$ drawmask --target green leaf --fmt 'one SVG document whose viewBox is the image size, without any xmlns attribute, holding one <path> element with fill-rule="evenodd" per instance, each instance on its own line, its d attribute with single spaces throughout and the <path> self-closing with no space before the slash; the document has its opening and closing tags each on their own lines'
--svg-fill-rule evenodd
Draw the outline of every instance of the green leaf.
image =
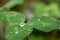
<svg viewBox="0 0 60 40">
<path fill-rule="evenodd" d="M 2 11 L 8 10 L 13 7 L 17 5 L 19 5 L 23 4 L 24 0 L 11 0 L 8 2 L 4 5 L 2 5 L 4 6 L 0 8 Z"/>
<path fill-rule="evenodd" d="M 33 17 L 28 23 L 30 24 L 31 22 L 33 28 L 34 27 L 36 29 L 40 30 L 41 31 L 48 32 L 58 29 L 59 25 L 58 21 L 57 20 L 57 19 L 50 17 L 43 16 L 39 17 L 35 16 L 37 17 Z"/>
<path fill-rule="evenodd" d="M 24 22 L 24 16 L 17 12 L 13 12 L 12 10 L 11 12 L 6 12 L 6 11 L 5 12 L 1 12 L 0 14 L 3 15 L 1 17 L 5 17 L 6 20 L 5 22 L 6 23 L 6 38 L 7 40 L 17 40 L 18 39 L 18 40 L 23 40 L 23 38 L 27 37 L 32 32 L 33 29 L 32 29 L 32 27 L 26 25 Z M 7 22 L 6 22 L 7 21 Z"/>
</svg>

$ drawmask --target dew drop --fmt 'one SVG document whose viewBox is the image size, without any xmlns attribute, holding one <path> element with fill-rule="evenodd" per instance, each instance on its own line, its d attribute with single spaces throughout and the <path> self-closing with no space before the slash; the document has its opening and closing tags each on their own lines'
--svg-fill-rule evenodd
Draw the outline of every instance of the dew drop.
<svg viewBox="0 0 60 40">
<path fill-rule="evenodd" d="M 40 21 L 40 19 L 37 20 Z"/>
<path fill-rule="evenodd" d="M 20 32 L 17 31 L 14 33 L 18 34 Z"/>
<path fill-rule="evenodd" d="M 18 32 L 18 28 L 16 28 L 18 27 L 14 28 L 16 34 L 20 33 Z"/>
<path fill-rule="evenodd" d="M 25 25 L 25 23 L 20 23 L 20 27 L 24 27 Z"/>
<path fill-rule="evenodd" d="M 27 34 L 30 34 L 31 30 L 30 31 L 29 29 Z"/>
</svg>

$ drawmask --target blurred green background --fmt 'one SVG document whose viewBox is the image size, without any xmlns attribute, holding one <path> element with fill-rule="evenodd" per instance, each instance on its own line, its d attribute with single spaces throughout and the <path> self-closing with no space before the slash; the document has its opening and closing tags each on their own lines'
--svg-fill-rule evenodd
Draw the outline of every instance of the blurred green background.
<svg viewBox="0 0 60 40">
<path fill-rule="evenodd" d="M 0 0 L 0 22 L 1 20 L 0 25 L 0 30 L 2 26 L 1 27 L 1 23 L 3 25 L 6 25 L 2 27 L 5 28 L 5 36 L 6 40 L 60 40 L 60 0 Z M 28 7 L 30 11 L 26 11 L 28 12 L 26 13 L 33 13 L 33 17 L 30 19 L 29 20 L 27 23 L 24 23 L 25 19 L 24 12 L 22 12 L 23 9 L 25 11 L 27 8 L 28 10 Z M 33 5 L 32 8 L 29 8 L 32 4 Z M 1 39 L 0 37 L 0 40 L 1 40 L 5 38 L 4 37 Z M 31 14 L 27 15 L 29 16 Z M 25 7 L 26 5 L 26 9 Z"/>
</svg>

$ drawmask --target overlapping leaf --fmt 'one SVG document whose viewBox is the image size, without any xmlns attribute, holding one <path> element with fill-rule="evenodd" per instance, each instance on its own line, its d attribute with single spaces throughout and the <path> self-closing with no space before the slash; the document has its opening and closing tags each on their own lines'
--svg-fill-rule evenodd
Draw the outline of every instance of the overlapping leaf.
<svg viewBox="0 0 60 40">
<path fill-rule="evenodd" d="M 1 15 L 0 16 L 1 20 L 3 16 L 4 19 L 1 21 L 4 21 L 7 27 L 6 28 L 6 39 L 9 40 L 18 40 L 16 39 L 21 40 L 22 40 L 32 32 L 32 28 L 28 26 L 24 25 L 26 24 L 22 22 L 24 22 L 24 16 L 19 13 L 15 12 L 0 12 Z"/>
<path fill-rule="evenodd" d="M 33 27 L 38 30 L 45 31 L 43 32 L 48 32 L 58 29 L 59 25 L 58 21 L 54 18 L 50 17 L 43 16 L 41 17 L 34 17 L 29 21 L 29 25 L 31 22 L 32 27 Z"/>
<path fill-rule="evenodd" d="M 19 5 L 23 4 L 24 0 L 12 0 L 8 1 L 5 5 L 2 5 L 4 6 L 0 8 L 2 11 L 5 10 L 3 11 L 8 10 L 13 7 L 17 5 Z"/>
</svg>

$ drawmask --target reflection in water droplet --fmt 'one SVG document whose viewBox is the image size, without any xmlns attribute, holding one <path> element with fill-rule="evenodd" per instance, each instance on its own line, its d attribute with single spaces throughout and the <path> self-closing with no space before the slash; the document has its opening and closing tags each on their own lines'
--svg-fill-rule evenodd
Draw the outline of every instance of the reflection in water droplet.
<svg viewBox="0 0 60 40">
<path fill-rule="evenodd" d="M 24 27 L 25 25 L 25 23 L 20 23 L 20 27 Z"/>
</svg>

